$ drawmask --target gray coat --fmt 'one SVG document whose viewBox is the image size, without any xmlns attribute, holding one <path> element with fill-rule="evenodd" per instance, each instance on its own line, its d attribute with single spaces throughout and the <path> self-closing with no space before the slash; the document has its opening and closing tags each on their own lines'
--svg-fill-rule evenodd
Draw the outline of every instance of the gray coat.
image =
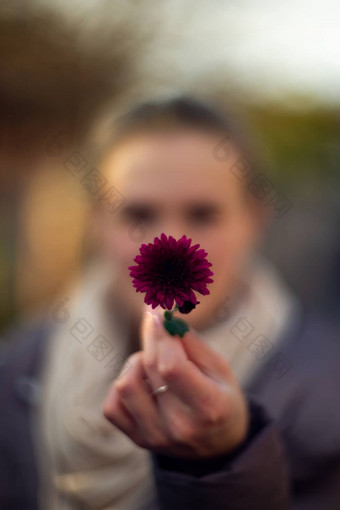
<svg viewBox="0 0 340 510">
<path fill-rule="evenodd" d="M 340 401 L 337 394 L 340 389 L 340 344 L 338 330 L 327 321 L 310 318 L 300 318 L 280 347 L 280 352 L 271 356 L 246 390 L 251 414 L 251 426 L 246 442 L 231 454 L 208 460 L 193 461 L 152 454 L 158 498 L 148 505 L 148 510 L 204 510 L 208 509 L 221 510 L 333 510 L 340 509 Z M 37 494 L 39 490 L 39 480 L 29 424 L 29 414 L 31 406 L 39 405 L 39 376 L 50 326 L 43 324 L 15 332 L 15 340 L 2 358 L 0 372 L 0 400 L 2 409 L 0 428 L 0 508 L 6 510 L 37 510 Z"/>
</svg>

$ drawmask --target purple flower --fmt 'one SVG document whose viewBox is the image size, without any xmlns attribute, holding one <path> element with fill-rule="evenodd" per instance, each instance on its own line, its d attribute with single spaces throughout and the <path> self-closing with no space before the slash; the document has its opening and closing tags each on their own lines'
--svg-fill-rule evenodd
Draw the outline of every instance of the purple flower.
<svg viewBox="0 0 340 510">
<path fill-rule="evenodd" d="M 159 305 L 164 309 L 171 310 L 175 301 L 179 307 L 183 307 L 184 313 L 189 313 L 185 310 L 193 309 L 198 303 L 194 290 L 203 295 L 211 294 L 206 285 L 214 281 L 209 277 L 214 274 L 209 268 L 212 264 L 206 260 L 207 252 L 203 249 L 199 249 L 199 244 L 191 246 L 192 240 L 183 235 L 177 242 L 172 236 L 167 237 L 163 232 L 160 237 L 154 237 L 154 243 L 142 244 L 140 248 L 140 255 L 136 256 L 134 260 L 138 265 L 129 267 L 134 286 L 137 292 L 146 292 L 145 302 L 155 308 Z"/>
</svg>

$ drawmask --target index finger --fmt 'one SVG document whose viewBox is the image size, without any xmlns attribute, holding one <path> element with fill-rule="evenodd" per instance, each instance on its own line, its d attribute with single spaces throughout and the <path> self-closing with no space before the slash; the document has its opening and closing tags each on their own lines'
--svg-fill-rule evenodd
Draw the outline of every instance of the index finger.
<svg viewBox="0 0 340 510">
<path fill-rule="evenodd" d="M 155 369 L 156 373 L 161 380 L 168 385 L 170 391 L 190 407 L 197 408 L 201 407 L 203 401 L 212 400 L 216 394 L 216 388 L 212 380 L 207 377 L 187 356 L 180 339 L 169 335 L 154 313 L 153 320 L 146 321 L 142 330 L 144 336 L 143 341 L 146 350 L 149 348 L 155 354 Z"/>
</svg>

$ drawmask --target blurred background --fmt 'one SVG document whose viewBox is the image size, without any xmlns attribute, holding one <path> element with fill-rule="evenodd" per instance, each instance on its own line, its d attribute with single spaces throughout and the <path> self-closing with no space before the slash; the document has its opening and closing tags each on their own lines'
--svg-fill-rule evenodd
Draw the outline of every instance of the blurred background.
<svg viewBox="0 0 340 510">
<path fill-rule="evenodd" d="M 308 1 L 231 0 L 227 1 L 177 0 L 152 1 L 58 0 L 3 1 L 0 5 L 0 110 L 0 164 L 1 172 L 0 257 L 0 330 L 37 310 L 52 299 L 81 265 L 84 255 L 83 235 L 90 201 L 87 190 L 64 166 L 71 157 L 80 157 L 91 167 L 86 155 L 86 141 L 93 132 L 100 137 L 101 129 L 110 118 L 133 102 L 179 93 L 187 93 L 205 99 L 216 99 L 228 105 L 247 122 L 264 157 L 272 185 L 289 199 L 292 205 L 287 213 L 274 221 L 264 250 L 277 265 L 306 307 L 335 315 L 340 306 L 340 218 L 339 181 L 340 151 L 339 137 L 340 105 L 339 26 L 340 4 L 334 0 Z"/>
</svg>

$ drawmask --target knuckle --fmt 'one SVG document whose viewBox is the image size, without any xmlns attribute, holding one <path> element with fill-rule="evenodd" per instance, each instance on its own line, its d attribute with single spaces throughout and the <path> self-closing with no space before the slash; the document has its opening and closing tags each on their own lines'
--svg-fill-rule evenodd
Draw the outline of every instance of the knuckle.
<svg viewBox="0 0 340 510">
<path fill-rule="evenodd" d="M 132 439 L 136 445 L 142 448 L 149 448 L 148 442 L 142 437 L 138 436 L 133 438 Z"/>
<path fill-rule="evenodd" d="M 127 377 L 119 379 L 115 383 L 115 387 L 118 393 L 121 398 L 127 398 L 131 396 L 135 391 L 135 386 L 134 382 L 131 378 Z"/>
<path fill-rule="evenodd" d="M 196 436 L 196 435 L 191 427 L 187 426 L 181 428 L 176 430 L 174 433 L 174 440 L 176 444 L 181 446 L 183 445 L 187 446 L 192 444 L 195 442 Z"/>
<path fill-rule="evenodd" d="M 140 352 L 136 352 L 127 358 L 121 368 L 118 375 L 117 374 L 116 380 L 117 382 L 122 380 L 128 376 L 131 376 L 132 371 L 130 370 L 134 367 L 138 367 L 139 365 L 142 361 L 142 353 Z"/>
<path fill-rule="evenodd" d="M 136 363 L 140 363 L 142 359 L 143 353 L 140 351 L 139 351 L 132 354 L 127 358 L 127 362 L 133 365 Z"/>
<path fill-rule="evenodd" d="M 204 426 L 212 427 L 213 426 L 217 427 L 218 426 L 222 425 L 222 424 L 224 420 L 224 415 L 218 407 L 211 405 L 213 406 L 207 406 L 203 411 L 201 417 L 201 421 Z"/>
<path fill-rule="evenodd" d="M 163 450 L 168 446 L 168 442 L 166 438 L 161 435 L 155 435 L 150 441 L 150 449 L 157 450 Z"/>
<path fill-rule="evenodd" d="M 222 357 L 218 357 L 216 361 L 218 367 L 221 371 L 222 372 L 228 373 L 230 370 L 230 366 L 228 362 L 224 359 Z"/>
<path fill-rule="evenodd" d="M 159 372 L 165 381 L 169 382 L 173 381 L 177 381 L 181 376 L 182 375 L 182 371 L 181 367 L 173 363 L 162 363 L 159 367 Z"/>
<path fill-rule="evenodd" d="M 219 394 L 212 393 L 208 392 L 207 394 L 203 395 L 200 401 L 200 411 L 199 415 L 200 417 L 200 421 L 203 426 L 216 426 L 220 425 L 224 422 L 226 411 L 226 405 L 225 401 L 222 402 Z"/>
<path fill-rule="evenodd" d="M 169 429 L 169 433 L 172 441 L 179 445 L 189 445 L 194 442 L 197 435 L 193 426 L 187 421 L 175 419 L 171 424 Z"/>
<path fill-rule="evenodd" d="M 109 406 L 104 405 L 103 410 L 103 414 L 106 419 L 110 421 L 111 421 L 112 412 L 111 408 L 107 407 Z"/>
<path fill-rule="evenodd" d="M 157 370 L 157 359 L 155 358 L 148 358 L 144 360 L 144 367 L 147 373 L 155 373 Z"/>
<path fill-rule="evenodd" d="M 105 403 L 102 410 L 104 417 L 111 422 L 114 422 L 115 418 L 115 409 L 113 406 L 106 403 Z"/>
</svg>

